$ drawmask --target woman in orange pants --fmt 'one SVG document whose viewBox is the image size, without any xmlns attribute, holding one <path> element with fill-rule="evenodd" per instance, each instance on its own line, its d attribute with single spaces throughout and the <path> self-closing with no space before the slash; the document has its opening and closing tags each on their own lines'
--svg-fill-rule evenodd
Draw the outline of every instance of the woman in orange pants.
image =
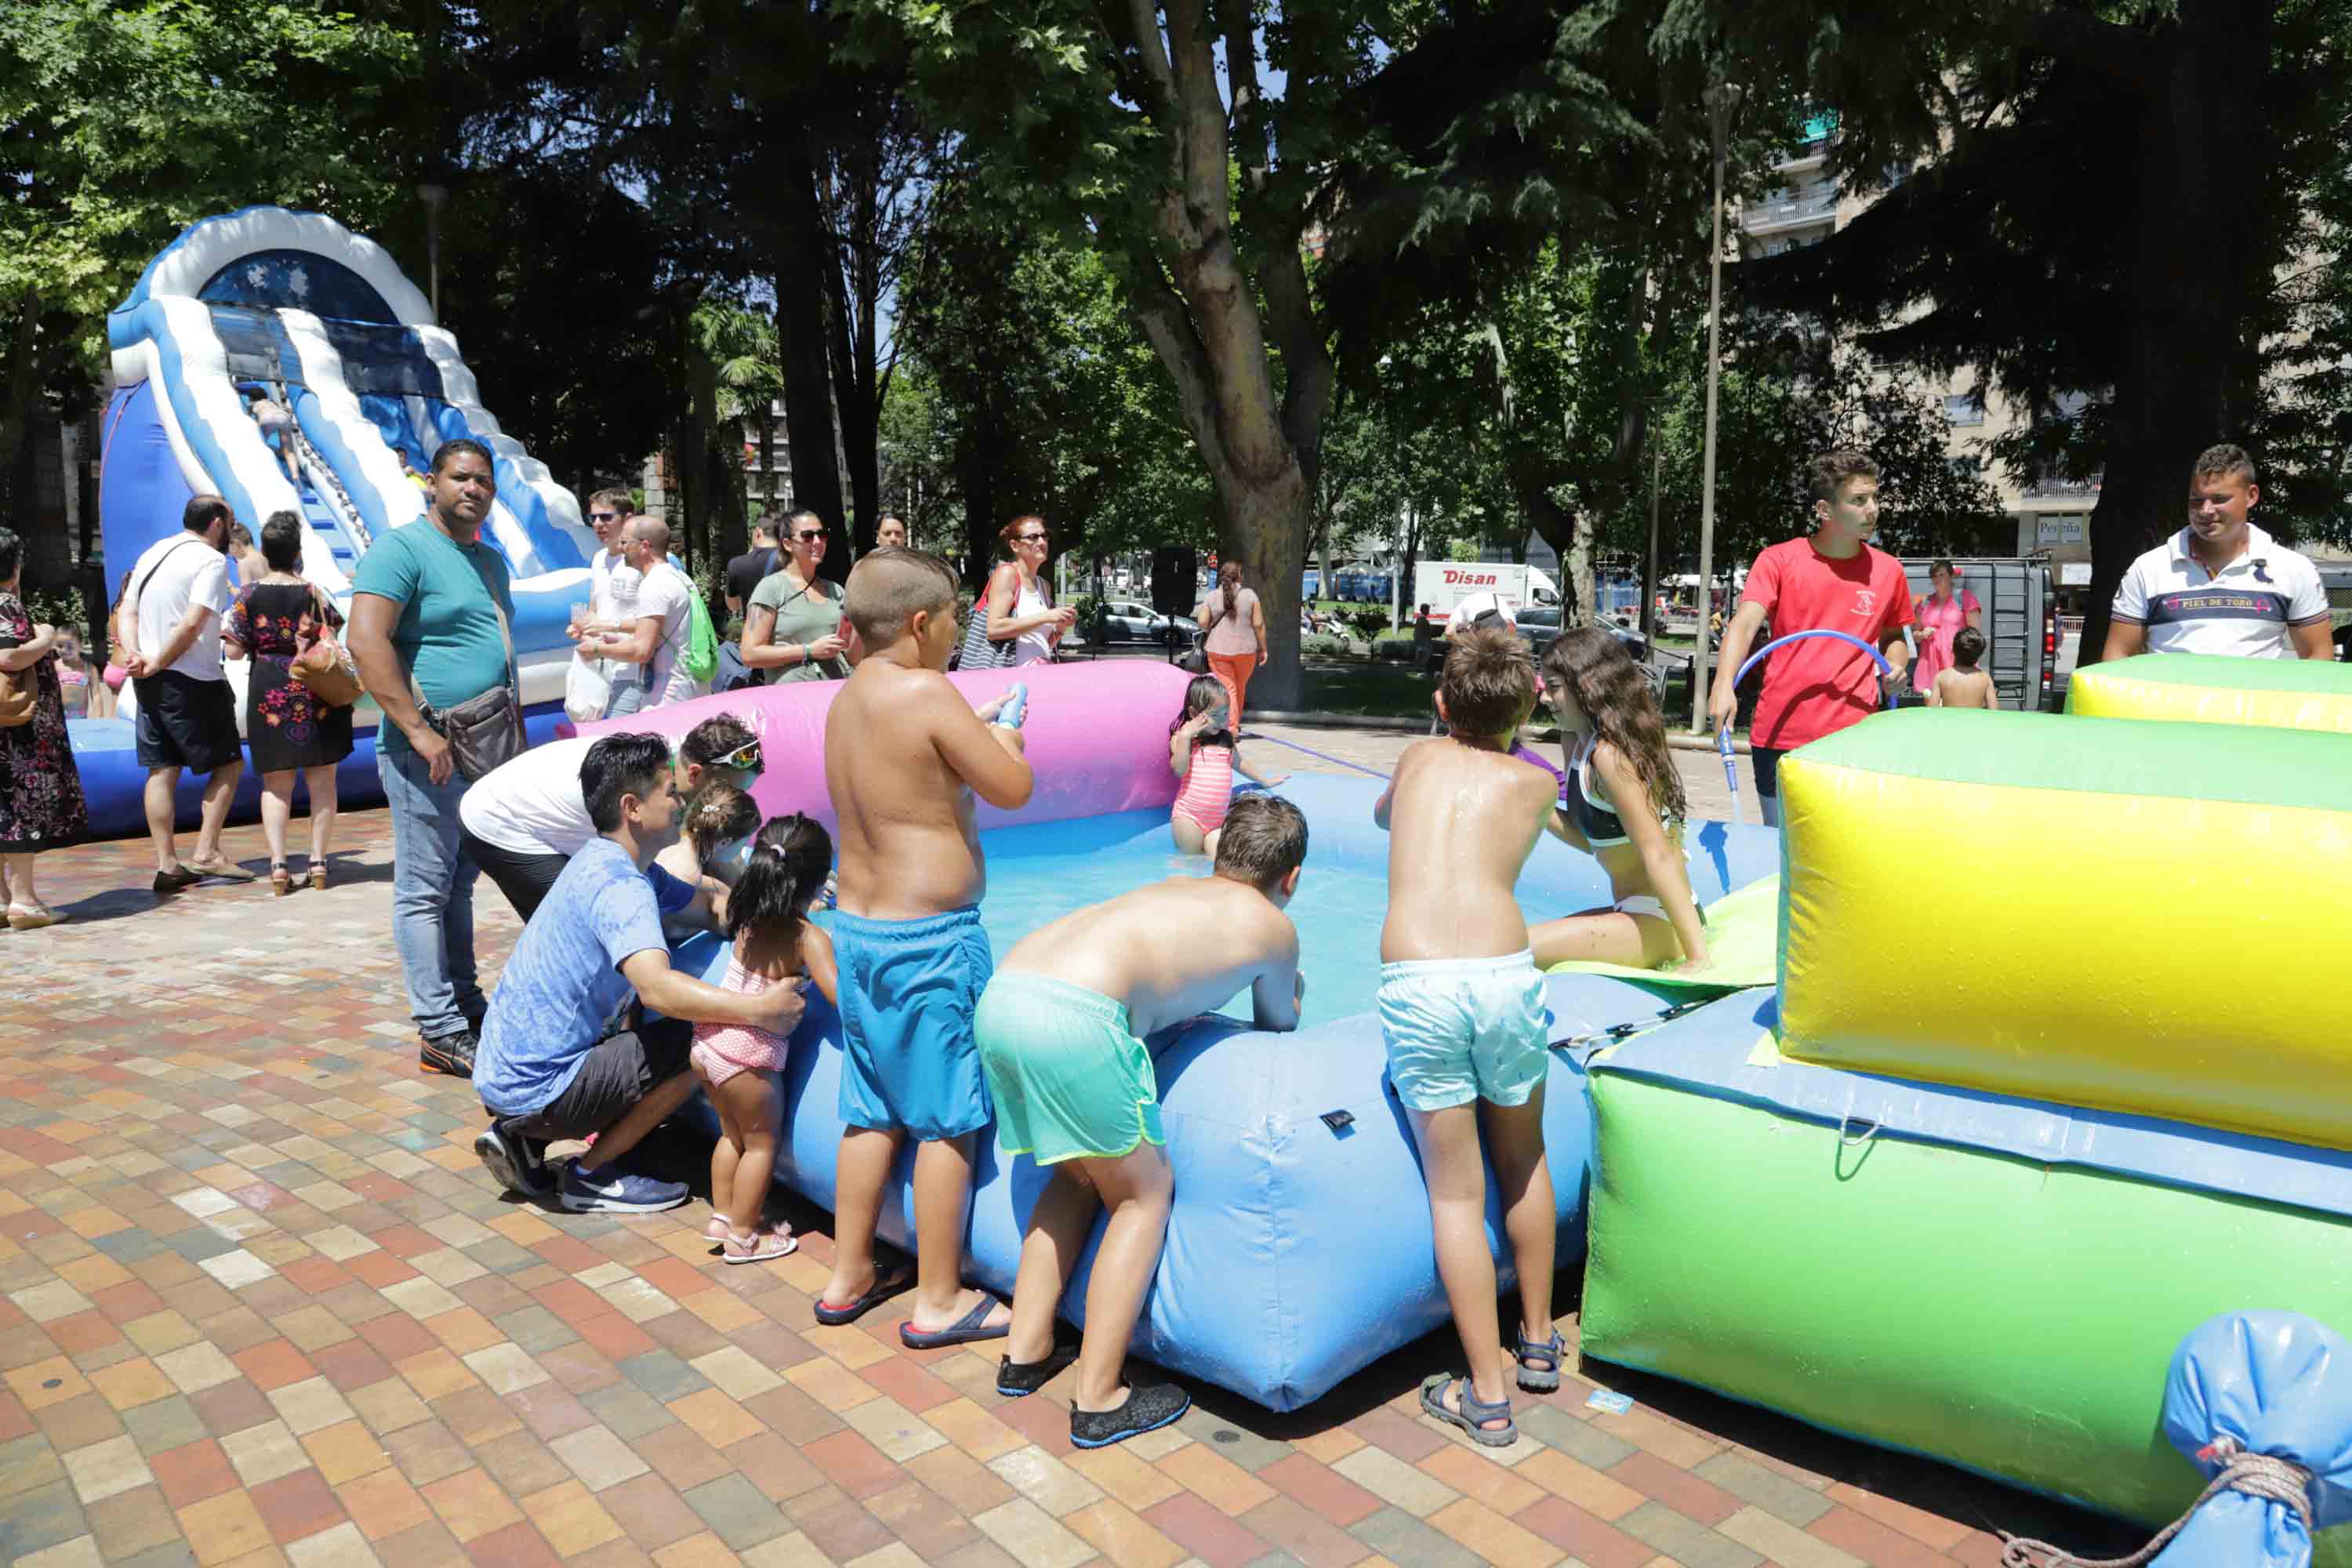
<svg viewBox="0 0 2352 1568">
<path fill-rule="evenodd" d="M 1243 721 L 1247 686 L 1255 668 L 1265 659 L 1266 648 L 1264 618 L 1258 596 L 1244 584 L 1239 563 L 1228 560 L 1219 565 L 1219 585 L 1194 610 L 1195 622 L 1208 628 L 1204 649 L 1211 673 L 1225 687 L 1231 705 L 1229 725 L 1237 729 Z"/>
</svg>

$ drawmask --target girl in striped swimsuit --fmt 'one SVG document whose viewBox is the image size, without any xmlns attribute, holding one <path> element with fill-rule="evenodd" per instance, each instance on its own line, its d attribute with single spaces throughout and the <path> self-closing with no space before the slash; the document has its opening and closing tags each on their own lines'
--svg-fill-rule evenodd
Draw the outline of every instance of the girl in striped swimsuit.
<svg viewBox="0 0 2352 1568">
<path fill-rule="evenodd" d="M 1171 826 L 1178 850 L 1187 854 L 1204 853 L 1213 858 L 1223 822 L 1229 809 L 1234 771 L 1265 788 L 1280 784 L 1287 774 L 1266 778 L 1256 773 L 1239 756 L 1236 738 L 1227 726 L 1229 701 L 1227 689 L 1216 677 L 1202 675 L 1191 680 L 1183 710 L 1171 726 L 1171 769 L 1183 784 L 1171 810 Z"/>
<path fill-rule="evenodd" d="M 712 1155 L 711 1201 L 714 1212 L 706 1232 L 730 1264 L 761 1262 L 789 1255 L 798 1245 L 788 1226 L 760 1226 L 780 1137 L 782 1098 L 780 1075 L 789 1038 L 748 1026 L 698 1024 L 689 1059 L 719 1115 L 722 1131 Z M 803 815 L 771 819 L 757 834 L 727 901 L 727 929 L 734 943 L 722 989 L 755 994 L 777 984 L 814 984 L 828 1002 L 838 1004 L 837 972 L 829 933 L 808 921 L 809 910 L 823 895 L 834 852 L 824 826 Z"/>
</svg>

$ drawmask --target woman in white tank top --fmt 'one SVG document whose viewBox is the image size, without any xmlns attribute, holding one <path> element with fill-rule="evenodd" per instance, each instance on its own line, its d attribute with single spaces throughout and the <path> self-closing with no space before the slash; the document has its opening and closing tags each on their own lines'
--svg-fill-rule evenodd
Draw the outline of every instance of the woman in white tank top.
<svg viewBox="0 0 2352 1568">
<path fill-rule="evenodd" d="M 1013 642 L 1015 666 L 1050 661 L 1058 640 L 1076 620 L 1076 611 L 1053 607 L 1041 576 L 1048 552 L 1048 531 L 1043 518 L 1026 514 L 1005 526 L 1001 534 L 1012 553 L 1011 571 L 1000 566 L 992 577 L 986 608 L 988 638 L 996 643 Z"/>
</svg>

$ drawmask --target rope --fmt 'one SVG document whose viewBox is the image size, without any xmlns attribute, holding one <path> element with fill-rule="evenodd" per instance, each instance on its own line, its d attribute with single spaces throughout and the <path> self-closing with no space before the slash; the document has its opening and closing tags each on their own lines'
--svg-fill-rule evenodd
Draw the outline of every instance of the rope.
<svg viewBox="0 0 2352 1568">
<path fill-rule="evenodd" d="M 2310 1495 L 2313 1473 L 2303 1466 L 2277 1457 L 2240 1451 L 2234 1439 L 2224 1436 L 2200 1452 L 2199 1458 L 2223 1458 L 2224 1468 L 2185 1512 L 2138 1551 L 2123 1557 L 2093 1560 L 2078 1557 L 2043 1542 L 2002 1533 L 2001 1568 L 2143 1568 L 2165 1548 L 2205 1503 L 2224 1491 L 2238 1491 L 2292 1509 L 2308 1534 L 2315 1526 Z"/>
<path fill-rule="evenodd" d="M 1384 780 L 1391 776 L 1376 770 L 1289 741 L 1255 731 L 1244 731 L 1235 738 L 1286 746 L 1328 763 L 1353 769 Z"/>
</svg>

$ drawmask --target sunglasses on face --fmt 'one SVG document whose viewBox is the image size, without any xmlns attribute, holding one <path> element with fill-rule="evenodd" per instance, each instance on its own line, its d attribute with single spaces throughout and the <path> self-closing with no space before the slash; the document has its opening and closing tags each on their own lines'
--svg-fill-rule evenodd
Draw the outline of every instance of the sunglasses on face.
<svg viewBox="0 0 2352 1568">
<path fill-rule="evenodd" d="M 1015 536 L 1016 542 L 1044 542 L 1050 537 L 1046 532 L 1040 532 L 1021 534 Z"/>
<path fill-rule="evenodd" d="M 620 515 L 616 512 L 609 511 L 597 511 L 590 513 L 590 521 L 617 521 Z"/>
<path fill-rule="evenodd" d="M 829 539 L 830 530 L 818 530 L 805 531 L 796 532 L 793 537 L 803 542 L 811 542 Z"/>
</svg>

